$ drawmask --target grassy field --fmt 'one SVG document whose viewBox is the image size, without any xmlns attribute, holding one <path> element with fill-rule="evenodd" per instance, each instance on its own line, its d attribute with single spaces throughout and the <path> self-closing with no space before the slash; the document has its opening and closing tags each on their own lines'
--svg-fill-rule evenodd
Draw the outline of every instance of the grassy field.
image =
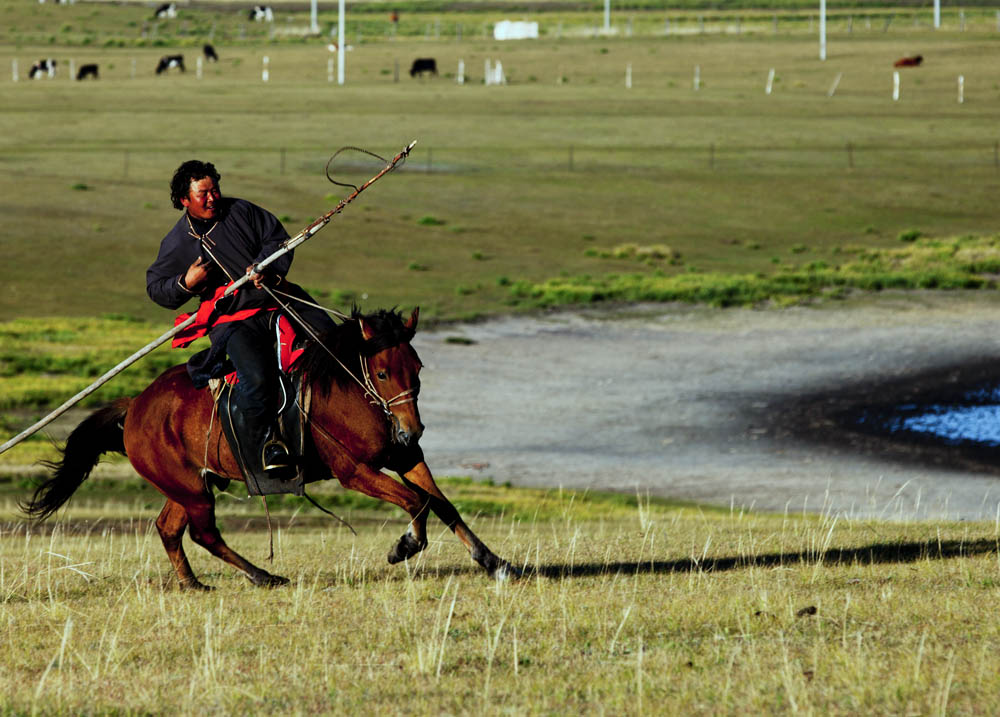
<svg viewBox="0 0 1000 717">
<path fill-rule="evenodd" d="M 427 318 L 461 318 L 531 306 L 513 286 L 621 274 L 772 273 L 822 260 L 846 245 L 891 248 L 910 229 L 934 237 L 995 232 L 997 112 L 1000 86 L 988 70 L 1000 37 L 988 15 L 959 33 L 953 24 L 938 32 L 906 23 L 866 30 L 859 17 L 849 35 L 842 18 L 831 25 L 828 61 L 820 62 L 805 20 L 787 32 L 730 34 L 588 37 L 568 31 L 579 13 L 563 12 L 563 37 L 501 44 L 480 36 L 400 37 L 350 34 L 346 86 L 327 82 L 328 40 L 257 36 L 215 40 L 222 59 L 197 78 L 193 59 L 217 12 L 186 10 L 154 40 L 119 47 L 128 32 L 137 41 L 145 7 L 84 4 L 60 7 L 23 1 L 0 10 L 12 18 L 0 51 L 0 68 L 18 59 L 22 80 L 0 74 L 0 203 L 8 219 L 3 241 L 10 272 L 0 302 L 3 316 L 90 316 L 117 313 L 165 322 L 169 317 L 144 297 L 142 277 L 164 232 L 178 218 L 165 196 L 168 177 L 179 162 L 194 155 L 215 161 L 223 172 L 223 190 L 267 205 L 294 232 L 344 194 L 322 177 L 323 165 L 336 148 L 352 144 L 390 155 L 414 138 L 419 144 L 407 167 L 374 186 L 298 255 L 293 275 L 335 305 L 419 305 Z M 653 266 L 604 257 L 626 244 L 669 247 L 673 260 Z M 910 52 L 924 54 L 926 66 L 903 74 L 900 101 L 891 100 L 891 61 Z M 188 53 L 188 74 L 154 77 L 156 59 L 173 47 Z M 44 55 L 59 59 L 62 70 L 54 80 L 26 82 L 29 62 Z M 411 81 L 405 70 L 416 56 L 436 56 L 442 76 Z M 70 63 L 99 62 L 102 80 L 75 84 L 64 73 Z M 485 60 L 502 60 L 508 86 L 482 86 Z M 357 182 L 378 168 L 349 158 L 334 173 Z M 66 29 L 51 42 L 28 31 L 51 25 L 63 10 Z M 233 13 L 221 13 L 216 32 L 240 22 Z M 965 104 L 957 104 L 957 75 L 965 76 Z M 467 84 L 455 82 L 459 59 L 466 63 Z M 261 82 L 262 56 L 269 57 L 270 82 Z M 772 95 L 763 92 L 770 67 L 776 72 Z M 694 67 L 700 70 L 700 90 L 692 87 Z M 842 77 L 833 98 L 827 93 L 838 74 Z M 632 89 L 625 89 L 626 66 L 631 66 Z"/>
<path fill-rule="evenodd" d="M 79 496 L 49 534 L 6 522 L 0 542 L 0 602 L 5 648 L 0 662 L 1 706 L 8 713 L 338 713 L 362 711 L 420 714 L 684 713 L 989 714 L 999 709 L 995 650 L 999 575 L 996 525 L 867 523 L 822 516 L 770 516 L 663 504 L 643 499 L 522 490 L 452 481 L 444 485 L 490 547 L 528 570 L 520 582 L 493 584 L 470 562 L 450 532 L 433 533 L 430 548 L 408 564 L 388 567 L 383 554 L 405 526 L 396 514 L 357 506 L 346 511 L 359 536 L 307 509 L 275 508 L 275 571 L 293 580 L 288 588 L 261 591 L 198 547 L 189 547 L 193 567 L 218 591 L 195 595 L 179 592 L 151 523 L 158 502 L 149 495 L 96 488 Z M 268 542 L 257 506 L 224 499 L 220 510 L 231 546 L 264 565 Z"/>
<path fill-rule="evenodd" d="M 830 24 L 829 60 L 819 62 L 810 5 L 782 1 L 774 11 L 711 11 L 697 0 L 614 14 L 615 35 L 595 36 L 601 8 L 573 3 L 540 11 L 404 3 L 398 29 L 388 24 L 388 4 L 357 3 L 348 19 L 347 85 L 328 83 L 330 12 L 320 14 L 321 38 L 302 37 L 306 4 L 281 3 L 275 26 L 248 23 L 222 2 L 155 24 L 144 4 L 78 3 L 71 6 L 13 0 L 0 8 L 0 206 L 7 221 L 1 242 L 7 270 L 0 298 L 0 438 L 13 434 L 168 327 L 171 316 L 146 299 L 142 275 L 177 215 L 166 197 L 169 175 L 193 155 L 219 164 L 225 191 L 268 206 L 294 232 L 345 194 L 321 176 L 328 156 L 344 144 L 391 154 L 415 138 L 420 142 L 408 166 L 374 186 L 298 255 L 292 275 L 333 306 L 421 306 L 423 318 L 447 320 L 575 302 L 665 300 L 777 304 L 888 286 L 992 288 L 1000 266 L 996 235 L 998 82 L 993 69 L 999 37 L 992 8 L 946 11 L 944 29 L 931 32 L 928 8 L 840 6 Z M 219 590 L 206 596 L 180 593 L 151 523 L 163 500 L 140 479 L 93 478 L 47 532 L 21 523 L 14 503 L 31 489 L 22 467 L 54 452 L 38 435 L 5 455 L 0 488 L 0 713 L 408 712 L 413 713 L 997 713 L 995 645 L 1000 565 L 997 525 L 860 522 L 839 516 L 768 516 L 623 497 L 544 492 L 445 479 L 444 488 L 492 549 L 528 571 L 521 582 L 491 584 L 444 529 L 411 564 L 389 567 L 384 553 L 405 528 L 401 513 L 325 484 L 314 493 L 358 528 L 357 538 L 298 499 L 273 500 L 276 559 L 270 567 L 259 504 L 222 495 L 219 520 L 234 549 L 293 581 L 288 588 L 263 592 L 189 542 L 193 569 Z M 91 403 L 133 392 L 186 354 L 163 350 L 108 385 Z M 492 21 L 523 16 L 542 23 L 539 42 L 497 43 L 485 35 Z M 902 74 L 901 98 L 891 100 L 893 59 L 919 52 L 926 66 Z M 442 76 L 412 81 L 405 73 L 413 57 L 435 56 Z M 184 51 L 189 72 L 154 77 L 158 57 Z M 334 168 L 336 176 L 364 180 L 379 168 L 354 157 Z M 56 79 L 27 82 L 27 69 L 41 56 L 59 60 Z M 197 76 L 194 59 L 203 41 L 213 41 L 222 61 Z M 77 84 L 67 78 L 69 64 L 100 63 L 101 80 Z M 502 61 L 508 85 L 482 86 L 486 59 Z M 957 75 L 965 78 L 965 103 L 957 103 Z M 769 69 L 776 69 L 772 94 L 763 92 Z M 265 54 L 271 79 L 260 81 Z M 468 82 L 455 82 L 463 60 Z"/>
</svg>

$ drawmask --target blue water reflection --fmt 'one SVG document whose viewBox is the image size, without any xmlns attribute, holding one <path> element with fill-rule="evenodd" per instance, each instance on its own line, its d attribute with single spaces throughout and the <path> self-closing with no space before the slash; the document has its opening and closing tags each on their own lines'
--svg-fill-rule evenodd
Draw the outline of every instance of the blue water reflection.
<svg viewBox="0 0 1000 717">
<path fill-rule="evenodd" d="M 987 446 L 1000 446 L 1000 387 L 991 386 L 967 392 L 957 402 L 937 404 L 901 404 L 890 413 L 882 411 L 867 411 L 858 418 L 858 423 L 868 428 L 895 434 L 909 432 L 936 437 L 949 444 L 974 443 Z"/>
</svg>

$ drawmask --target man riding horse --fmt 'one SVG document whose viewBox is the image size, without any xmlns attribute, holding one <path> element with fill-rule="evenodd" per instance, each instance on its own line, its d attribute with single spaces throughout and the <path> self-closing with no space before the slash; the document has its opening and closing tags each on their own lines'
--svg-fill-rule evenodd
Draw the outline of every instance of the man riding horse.
<svg viewBox="0 0 1000 717">
<path fill-rule="evenodd" d="M 189 359 L 187 370 L 196 387 L 205 387 L 211 378 L 221 378 L 235 369 L 236 377 L 230 408 L 233 433 L 240 446 L 245 471 L 253 476 L 290 477 L 295 460 L 276 430 L 279 370 L 275 350 L 275 318 L 281 306 L 275 292 L 315 303 L 302 288 L 284 280 L 292 261 L 292 251 L 271 263 L 263 274 L 254 271 L 257 264 L 281 248 L 289 236 L 276 216 L 247 200 L 221 196 L 220 176 L 213 164 L 190 159 L 179 166 L 170 182 L 173 206 L 185 213 L 162 240 L 156 260 L 147 271 L 147 293 L 157 304 L 175 310 L 194 297 L 199 298 L 198 321 L 173 344 L 180 347 L 207 333 L 212 345 Z M 298 302 L 290 318 L 307 324 L 314 335 L 333 327 L 333 321 L 322 311 Z M 252 280 L 229 296 L 221 296 L 226 286 L 246 272 Z"/>
</svg>

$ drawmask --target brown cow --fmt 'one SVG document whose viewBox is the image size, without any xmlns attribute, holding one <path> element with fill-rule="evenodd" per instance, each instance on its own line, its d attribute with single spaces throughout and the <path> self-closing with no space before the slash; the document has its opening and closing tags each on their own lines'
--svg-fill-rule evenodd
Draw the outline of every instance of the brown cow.
<svg viewBox="0 0 1000 717">
<path fill-rule="evenodd" d="M 921 55 L 918 55 L 910 57 L 903 57 L 894 62 L 894 67 L 916 67 L 921 65 L 923 59 Z"/>
</svg>

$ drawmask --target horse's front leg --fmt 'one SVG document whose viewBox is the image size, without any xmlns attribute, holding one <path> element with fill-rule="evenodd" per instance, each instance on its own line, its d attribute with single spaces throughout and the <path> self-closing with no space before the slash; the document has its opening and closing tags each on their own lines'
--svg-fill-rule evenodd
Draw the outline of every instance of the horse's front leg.
<svg viewBox="0 0 1000 717">
<path fill-rule="evenodd" d="M 409 514 L 411 519 L 408 529 L 388 553 L 388 563 L 394 564 L 410 558 L 427 547 L 426 528 L 426 520 L 429 507 L 427 498 L 421 496 L 409 487 L 401 484 L 388 475 L 362 464 L 357 464 L 354 474 L 347 478 L 340 479 L 344 487 L 399 506 Z"/>
<path fill-rule="evenodd" d="M 472 558 L 492 576 L 499 580 L 520 577 L 519 570 L 492 552 L 473 532 L 465 523 L 454 506 L 444 495 L 436 483 L 425 461 L 420 461 L 417 465 L 402 475 L 404 482 L 418 493 L 427 496 L 432 510 L 456 535 L 468 548 Z"/>
</svg>

